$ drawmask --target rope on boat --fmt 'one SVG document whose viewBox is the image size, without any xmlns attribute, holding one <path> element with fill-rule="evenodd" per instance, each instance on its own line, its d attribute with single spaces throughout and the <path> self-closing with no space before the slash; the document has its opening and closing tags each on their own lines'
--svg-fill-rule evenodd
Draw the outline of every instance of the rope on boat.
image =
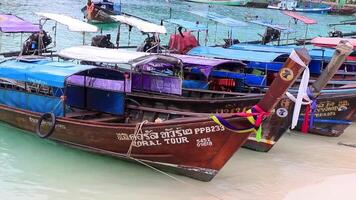
<svg viewBox="0 0 356 200">
<path fill-rule="evenodd" d="M 356 144 L 346 143 L 339 141 L 341 142 L 336 143 L 339 145 L 343 145 L 344 146 L 356 148 Z"/>
<path fill-rule="evenodd" d="M 211 192 L 203 189 L 202 189 L 195 185 L 187 182 L 183 180 L 173 176 L 163 171 L 158 169 L 151 165 L 142 161 L 131 156 L 131 152 L 133 147 L 133 145 L 136 141 L 137 140 L 137 136 L 139 133 L 143 133 L 142 128 L 144 124 L 148 123 L 148 120 L 146 120 L 139 123 L 137 123 L 135 129 L 133 138 L 127 153 L 126 152 L 126 156 L 130 159 L 139 163 L 157 172 L 167 176 L 168 177 L 180 183 L 185 185 L 194 187 L 199 190 L 205 193 L 210 195 L 215 198 L 219 200 L 224 200 L 214 194 L 210 193 Z"/>
<path fill-rule="evenodd" d="M 142 128 L 144 124 L 149 123 L 147 122 L 149 121 L 145 120 L 141 122 L 136 124 L 136 125 L 132 141 L 131 142 L 130 146 L 126 154 L 128 156 L 126 157 L 131 157 L 131 153 L 133 145 L 136 141 L 137 140 L 137 136 L 140 132 L 141 134 L 143 133 Z"/>
<path fill-rule="evenodd" d="M 168 177 L 182 184 L 189 186 L 191 186 L 205 193 L 210 195 L 215 198 L 219 200 L 223 200 L 223 199 L 214 194 L 213 195 L 210 191 L 202 189 L 195 185 L 191 183 L 185 181 L 169 174 L 150 165 L 140 160 L 130 156 L 128 158 L 132 159 L 132 160 L 137 162 L 157 172 L 167 176 Z"/>
</svg>

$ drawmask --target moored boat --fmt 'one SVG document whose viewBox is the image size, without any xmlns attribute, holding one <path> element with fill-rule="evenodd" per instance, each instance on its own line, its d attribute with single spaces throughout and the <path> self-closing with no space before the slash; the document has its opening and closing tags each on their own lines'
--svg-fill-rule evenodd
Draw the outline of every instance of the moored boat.
<svg viewBox="0 0 356 200">
<path fill-rule="evenodd" d="M 250 68 L 260 70 L 268 74 L 273 78 L 273 73 L 279 70 L 280 67 L 291 52 L 294 48 L 286 47 L 267 46 L 259 45 L 239 44 L 237 45 L 233 45 L 229 48 L 213 47 L 206 47 L 200 46 L 194 48 L 187 53 L 189 55 L 196 56 L 200 56 L 212 58 L 230 59 L 235 60 L 240 60 L 247 64 L 247 67 Z M 322 71 L 329 62 L 334 51 L 327 49 L 312 49 L 308 51 L 312 58 L 312 60 L 309 66 L 311 74 L 317 77 Z M 354 67 L 356 65 L 353 60 L 355 57 L 355 53 L 353 53 L 342 66 L 343 71 L 340 71 L 336 74 L 338 78 L 335 80 L 355 80 Z"/>
<path fill-rule="evenodd" d="M 211 86 L 211 82 L 205 78 L 201 79 L 189 79 L 188 81 L 186 76 L 190 76 L 191 72 L 199 76 L 199 72 L 202 77 L 213 74 L 212 72 L 217 69 L 221 69 L 225 70 L 225 76 L 229 73 L 226 69 L 232 69 L 234 62 L 228 60 L 210 59 L 199 57 L 193 57 L 181 55 L 170 55 L 179 58 L 184 65 L 183 68 L 187 67 L 191 71 L 185 71 L 184 74 L 183 86 L 188 87 L 186 80 L 193 89 L 183 88 L 182 95 L 161 95 L 152 92 L 146 91 L 146 93 L 135 92 L 128 94 L 129 98 L 135 101 L 139 105 L 155 108 L 185 111 L 183 112 L 191 111 L 199 113 L 226 113 L 243 112 L 251 105 L 255 104 L 263 95 L 259 94 L 235 93 L 220 91 L 201 90 L 207 86 Z M 292 109 L 292 103 L 285 97 L 276 107 L 276 112 L 266 119 L 267 123 L 263 125 L 263 138 L 259 141 L 251 136 L 244 146 L 260 151 L 269 151 L 281 136 L 290 126 Z M 93 47 L 73 47 L 61 51 L 60 55 L 66 58 L 81 60 L 95 61 L 101 63 L 113 62 L 115 58 L 117 63 L 122 62 L 122 58 L 128 56 L 120 56 L 120 51 Z M 237 75 L 233 76 L 222 77 L 222 80 L 228 79 L 232 81 Z M 327 96 L 321 96 L 321 101 L 327 100 Z M 135 51 L 129 54 L 134 55 Z M 349 95 L 348 98 L 355 98 Z M 351 109 L 344 112 L 351 112 Z M 339 118 L 342 115 L 337 114 Z M 225 84 L 223 87 L 228 88 Z"/>
<path fill-rule="evenodd" d="M 110 23 L 115 21 L 110 17 L 112 16 L 121 14 L 121 2 L 107 0 L 103 0 L 98 2 L 93 2 L 90 0 L 88 0 L 87 5 L 82 8 L 81 10 L 84 15 L 85 18 L 90 22 L 97 22 Z"/>
<path fill-rule="evenodd" d="M 46 138 L 75 147 L 95 152 L 136 161 L 154 166 L 160 169 L 168 169 L 180 174 L 201 180 L 208 181 L 212 179 L 234 153 L 260 124 L 266 113 L 271 111 L 288 88 L 294 82 L 310 59 L 304 50 L 296 50 L 297 57 L 292 57 L 288 60 L 270 89 L 247 116 L 256 116 L 258 120 L 252 123 L 244 115 L 222 114 L 212 117 L 186 112 L 171 111 L 131 106 L 125 106 L 125 94 L 131 91 L 131 76 L 118 70 L 70 63 L 28 58 L 4 61 L 0 64 L 1 88 L 0 120 L 19 128 L 36 134 L 42 138 Z M 158 120 L 159 114 L 165 113 L 167 120 Z M 176 118 L 180 115 L 186 118 Z M 145 115 L 148 111 L 153 114 Z M 296 62 L 301 60 L 303 64 Z M 131 63 L 137 65 L 140 63 Z"/>
<path fill-rule="evenodd" d="M 271 9 L 286 10 L 290 11 L 303 12 L 317 13 L 321 13 L 321 14 L 330 12 L 332 8 L 329 6 L 325 4 L 312 2 L 310 1 L 306 2 L 302 2 L 297 0 L 282 0 L 276 5 L 269 5 L 268 8 Z"/>
<path fill-rule="evenodd" d="M 40 28 L 39 26 L 23 19 L 17 16 L 9 14 L 0 14 L 0 56 L 5 56 L 3 57 L 12 56 L 16 56 L 21 54 L 34 53 L 38 48 L 38 40 L 39 36 Z M 29 37 L 33 40 L 28 39 L 25 43 L 22 51 L 1 52 L 2 46 L 2 35 L 3 33 L 8 34 L 20 34 L 22 39 L 23 34 L 33 34 Z M 42 46 L 46 46 L 43 43 Z M 20 42 L 23 43 L 23 41 Z"/>
<path fill-rule="evenodd" d="M 354 15 L 356 12 L 356 7 L 339 7 L 335 6 L 337 7 L 332 7 L 332 9 L 330 13 L 332 14 L 341 15 Z"/>
</svg>

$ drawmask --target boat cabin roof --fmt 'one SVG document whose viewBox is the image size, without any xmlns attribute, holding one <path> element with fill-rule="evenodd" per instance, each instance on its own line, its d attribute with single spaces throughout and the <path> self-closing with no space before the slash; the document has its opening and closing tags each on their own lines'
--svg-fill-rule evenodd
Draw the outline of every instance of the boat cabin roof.
<svg viewBox="0 0 356 200">
<path fill-rule="evenodd" d="M 218 58 L 229 59 L 246 61 L 265 62 L 276 62 L 276 60 L 281 60 L 279 59 L 287 58 L 289 54 L 287 53 L 264 52 L 254 51 L 255 52 L 250 51 L 235 49 L 227 49 L 220 47 L 205 47 L 199 46 L 201 47 L 196 47 L 189 51 L 188 54 L 189 55 L 197 56 L 201 56 L 213 58 Z"/>
<path fill-rule="evenodd" d="M 190 11 L 190 13 L 194 14 L 201 17 L 205 18 L 218 23 L 231 27 L 242 27 L 247 26 L 247 23 L 228 17 L 212 12 L 208 11 Z"/>
<path fill-rule="evenodd" d="M 71 48 L 62 49 L 58 54 L 60 57 L 70 59 L 81 60 L 93 62 L 107 63 L 112 64 L 126 64 L 135 65 L 146 64 L 149 62 L 159 62 L 159 58 L 154 56 L 172 57 L 170 58 L 174 59 L 175 58 L 181 60 L 182 64 L 196 65 L 216 67 L 221 65 L 228 64 L 234 65 L 245 66 L 245 64 L 237 59 L 233 60 L 211 58 L 207 58 L 194 56 L 174 54 L 164 55 L 144 53 L 142 52 L 129 51 L 124 49 L 114 49 L 102 48 L 90 46 L 76 46 Z M 161 62 L 165 62 L 164 60 Z M 148 57 L 151 56 L 151 58 Z"/>
<path fill-rule="evenodd" d="M 208 27 L 206 25 L 202 24 L 197 21 L 197 22 L 188 21 L 181 19 L 165 19 L 164 22 L 170 23 L 176 25 L 180 27 L 182 27 L 190 31 L 207 31 L 208 29 Z"/>
<path fill-rule="evenodd" d="M 311 43 L 315 46 L 330 48 L 334 48 L 338 45 L 341 40 L 346 40 L 352 44 L 353 45 L 353 49 L 356 50 L 356 39 L 350 38 L 339 38 L 321 37 L 316 37 L 311 40 Z"/>
<path fill-rule="evenodd" d="M 123 15 L 115 15 L 111 16 L 112 19 L 116 21 L 136 28 L 141 31 L 145 33 L 151 33 L 166 34 L 167 32 L 165 27 L 161 25 L 158 25 L 143 19 L 129 15 L 125 14 L 121 14 Z"/>
<path fill-rule="evenodd" d="M 55 87 L 62 88 L 64 87 L 66 78 L 72 75 L 88 70 L 95 68 L 94 66 L 82 65 L 75 64 L 71 62 L 55 62 L 48 59 L 42 58 L 22 58 L 17 59 L 13 59 L 5 61 L 0 63 L 0 77 L 14 80 L 19 81 L 28 82 Z"/>
<path fill-rule="evenodd" d="M 192 65 L 207 66 L 216 67 L 224 65 L 231 65 L 243 67 L 247 65 L 242 62 L 243 61 L 235 60 L 219 59 L 215 58 L 203 57 L 186 55 L 174 54 L 171 55 L 173 56 L 180 59 L 185 65 Z"/>
<path fill-rule="evenodd" d="M 14 15 L 8 14 L 0 14 L 0 32 L 9 33 L 32 33 L 39 32 L 40 30 L 39 25 L 36 25 L 30 22 L 20 18 Z"/>
<path fill-rule="evenodd" d="M 246 44 L 235 44 L 228 48 L 233 49 L 251 51 L 268 52 L 281 53 L 285 53 L 289 54 L 294 50 L 295 46 L 272 46 L 264 45 Z M 327 60 L 332 58 L 334 51 L 335 50 L 331 49 L 311 48 L 313 49 L 308 49 L 309 53 L 310 56 L 314 59 L 322 59 L 322 58 Z"/>
<path fill-rule="evenodd" d="M 295 12 L 289 11 L 282 11 L 283 14 L 293 18 L 294 19 L 298 20 L 304 23 L 305 24 L 309 25 L 312 24 L 317 24 L 317 21 L 313 19 L 299 14 Z"/>
<path fill-rule="evenodd" d="M 260 20 L 252 20 L 248 22 L 259 25 L 266 27 L 268 27 L 282 32 L 286 34 L 292 33 L 296 32 L 296 31 L 287 27 L 285 27 L 281 25 L 276 24 L 272 24 L 271 22 Z"/>
<path fill-rule="evenodd" d="M 40 12 L 36 12 L 35 14 L 44 19 L 48 19 L 53 20 L 68 27 L 69 30 L 75 32 L 97 32 L 98 30 L 99 29 L 95 26 L 79 20 L 65 15 L 53 13 Z"/>
<path fill-rule="evenodd" d="M 130 51 L 123 49 L 113 49 L 103 48 L 91 46 L 73 46 L 75 47 L 71 47 L 64 49 L 62 49 L 58 54 L 60 57 L 70 59 L 81 60 L 93 62 L 97 62 L 113 64 L 131 64 L 129 63 L 136 59 L 144 56 L 149 55 L 149 53 Z"/>
</svg>

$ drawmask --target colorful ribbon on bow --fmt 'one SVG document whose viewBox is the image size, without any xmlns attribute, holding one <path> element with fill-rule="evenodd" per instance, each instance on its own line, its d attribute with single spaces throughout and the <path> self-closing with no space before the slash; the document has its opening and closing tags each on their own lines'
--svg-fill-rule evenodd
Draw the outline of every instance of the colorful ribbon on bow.
<svg viewBox="0 0 356 200">
<path fill-rule="evenodd" d="M 307 88 L 307 89 L 303 96 L 304 96 L 300 104 L 302 105 L 306 105 L 307 107 L 306 106 L 303 122 L 301 127 L 301 131 L 304 133 L 306 133 L 310 130 L 309 129 L 313 127 L 314 123 L 315 115 L 317 108 L 317 100 L 314 96 L 312 92 L 311 93 L 310 88 Z M 296 99 L 293 95 L 288 92 L 286 94 L 292 102 L 297 102 L 297 97 Z M 298 114 L 294 112 L 293 115 L 293 119 L 297 118 L 298 120 L 299 116 L 299 111 Z M 296 126 L 292 126 L 292 130 L 294 127 Z"/>
<path fill-rule="evenodd" d="M 309 129 L 313 127 L 315 115 L 317 108 L 317 101 L 313 94 L 310 90 L 310 88 L 308 88 L 307 93 L 309 100 L 310 98 L 309 103 L 306 108 L 303 123 L 301 129 L 302 132 L 304 133 L 308 133 Z"/>
<path fill-rule="evenodd" d="M 240 117 L 246 117 L 250 123 L 254 126 L 253 128 L 245 129 L 239 129 L 234 126 L 228 122 L 223 118 L 221 116 L 215 115 L 211 116 L 211 119 L 216 123 L 220 125 L 225 127 L 230 130 L 237 133 L 241 133 L 256 132 L 256 140 L 259 141 L 262 139 L 262 127 L 261 125 L 265 117 L 269 115 L 270 113 L 265 111 L 257 105 L 255 105 L 249 110 L 243 113 L 236 113 L 233 115 Z"/>
</svg>

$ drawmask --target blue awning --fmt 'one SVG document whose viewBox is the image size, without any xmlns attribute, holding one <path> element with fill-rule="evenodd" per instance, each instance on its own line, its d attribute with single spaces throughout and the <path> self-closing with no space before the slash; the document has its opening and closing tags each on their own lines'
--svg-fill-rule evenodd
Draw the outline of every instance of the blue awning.
<svg viewBox="0 0 356 200">
<path fill-rule="evenodd" d="M 246 61 L 267 62 L 274 62 L 279 58 L 287 58 L 288 54 L 284 53 L 266 52 L 260 52 L 256 51 L 256 52 L 242 50 L 234 49 L 227 49 L 219 47 L 205 47 L 199 46 L 201 47 L 196 47 L 189 51 L 187 55 L 200 56 L 215 58 L 218 58 L 229 59 Z"/>
<path fill-rule="evenodd" d="M 45 59 L 39 60 L 26 61 L 14 60 L 10 60 L 0 63 L 0 78 L 5 78 L 12 79 L 18 81 L 30 82 L 55 87 L 63 88 L 65 80 L 67 77 L 77 73 L 83 71 L 95 68 L 94 66 L 80 65 L 75 64 L 70 62 L 56 62 Z"/>
<path fill-rule="evenodd" d="M 169 23 L 182 27 L 191 31 L 204 31 L 208 30 L 208 27 L 205 25 L 198 22 L 194 22 L 188 21 L 181 19 L 167 19 L 163 21 Z"/>
<path fill-rule="evenodd" d="M 194 14 L 199 16 L 216 22 L 231 27 L 236 27 L 247 26 L 247 23 L 246 23 L 242 21 L 236 20 L 229 17 L 224 16 L 213 12 L 205 11 L 190 11 L 190 13 Z"/>
<path fill-rule="evenodd" d="M 238 50 L 255 51 L 266 52 L 283 53 L 290 54 L 294 49 L 295 48 L 301 48 L 297 46 L 272 46 L 264 45 L 244 44 L 237 44 L 230 47 L 228 48 Z M 309 53 L 309 54 L 312 58 L 313 59 L 318 59 L 331 60 L 332 56 L 333 56 L 334 50 L 332 49 L 319 49 L 311 48 L 313 49 L 308 49 Z"/>
</svg>

